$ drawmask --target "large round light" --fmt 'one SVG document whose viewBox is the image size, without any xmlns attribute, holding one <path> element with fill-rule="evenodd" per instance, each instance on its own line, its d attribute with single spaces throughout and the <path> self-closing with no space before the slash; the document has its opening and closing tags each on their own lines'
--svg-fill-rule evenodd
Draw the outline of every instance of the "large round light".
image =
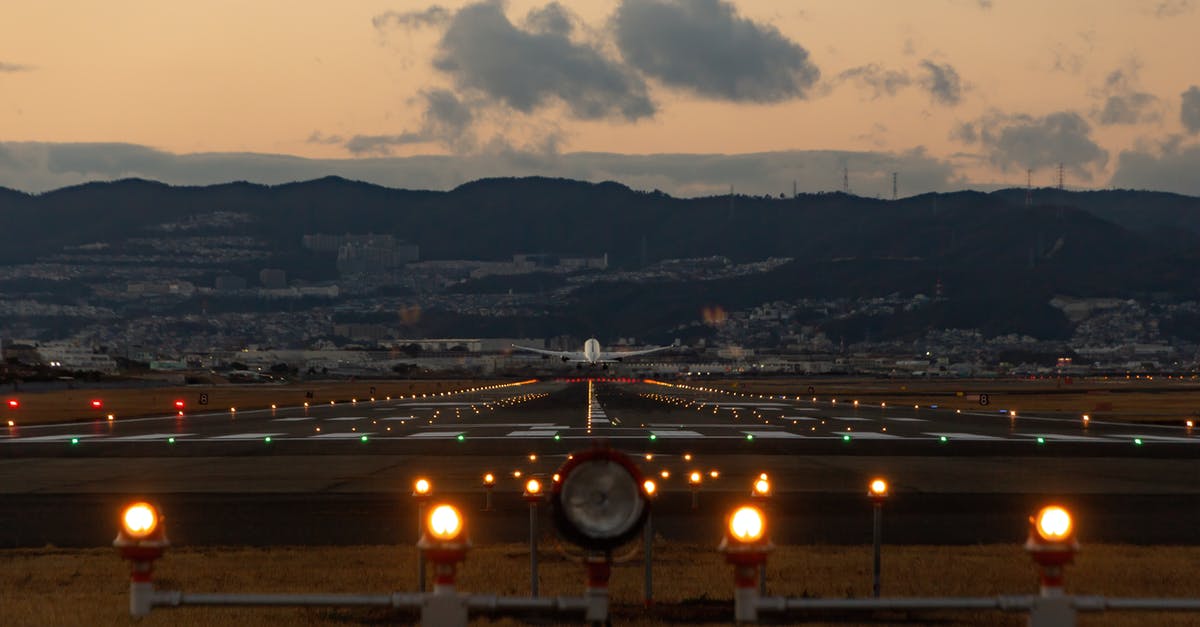
<svg viewBox="0 0 1200 627">
<path fill-rule="evenodd" d="M 414 483 L 414 494 L 420 496 L 424 496 L 429 494 L 431 490 L 431 484 L 427 479 L 421 478 Z"/>
<path fill-rule="evenodd" d="M 574 463 L 568 462 L 561 471 L 562 481 L 556 484 L 553 496 L 555 520 L 561 534 L 568 540 L 590 550 L 610 550 L 631 539 L 638 533 L 648 512 L 648 496 L 636 468 L 619 453 L 599 449 L 597 452 L 578 455 Z"/>
<path fill-rule="evenodd" d="M 733 539 L 744 543 L 755 542 L 763 537 L 765 530 L 765 519 L 763 514 L 759 509 L 749 506 L 743 506 L 735 511 L 729 522 L 729 530 Z"/>
<path fill-rule="evenodd" d="M 462 531 L 462 520 L 460 514 L 452 505 L 439 505 L 432 510 L 427 519 L 427 530 L 434 539 L 441 541 L 453 541 Z"/>
<path fill-rule="evenodd" d="M 875 478 L 869 485 L 869 491 L 872 496 L 879 497 L 884 497 L 888 495 L 888 484 L 883 478 Z"/>
<path fill-rule="evenodd" d="M 1057 506 L 1049 506 L 1041 509 L 1036 518 L 1036 529 L 1038 534 L 1043 540 L 1052 542 L 1065 540 L 1072 533 L 1073 523 L 1070 515 L 1064 508 Z"/>
<path fill-rule="evenodd" d="M 760 496 L 766 496 L 770 494 L 770 482 L 766 479 L 761 478 L 754 482 L 753 490 L 755 495 Z"/>
<path fill-rule="evenodd" d="M 154 532 L 158 525 L 158 515 L 156 509 L 150 504 L 143 502 L 139 502 L 129 506 L 124 510 L 121 520 L 124 533 L 135 538 L 145 538 Z"/>
</svg>

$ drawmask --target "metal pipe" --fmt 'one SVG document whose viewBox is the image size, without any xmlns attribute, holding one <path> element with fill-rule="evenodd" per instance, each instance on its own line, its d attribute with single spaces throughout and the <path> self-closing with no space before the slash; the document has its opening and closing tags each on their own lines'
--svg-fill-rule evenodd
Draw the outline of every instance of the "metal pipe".
<svg viewBox="0 0 1200 627">
<path fill-rule="evenodd" d="M 542 610 L 580 612 L 585 610 L 587 606 L 586 598 L 579 597 L 558 597 L 542 598 L 508 597 L 493 595 L 470 595 L 466 600 L 469 610 L 488 611 L 517 610 Z"/>
<path fill-rule="evenodd" d="M 996 609 L 1008 611 L 1026 611 L 1033 607 L 1035 598 L 1031 596 L 1000 596 L 996 597 L 958 597 L 851 599 L 815 599 L 776 597 L 759 598 L 756 608 L 762 611 L 783 612 L 793 610 L 839 610 L 862 611 L 889 610 L 950 609 L 964 610 L 975 609 Z"/>
<path fill-rule="evenodd" d="M 407 608 L 419 608 L 425 595 L 400 593 L 394 594 L 230 594 L 190 593 L 175 591 L 160 591 L 155 594 L 154 604 L 160 606 L 212 606 L 216 605 L 231 606 L 357 606 Z"/>
<path fill-rule="evenodd" d="M 1104 605 L 1100 607 L 1094 607 L 1088 604 L 1092 597 L 1075 597 L 1075 607 L 1082 611 L 1097 611 L 1105 609 L 1116 610 L 1153 610 L 1196 611 L 1200 610 L 1200 599 L 1176 598 L 1098 598 Z"/>
<path fill-rule="evenodd" d="M 879 598 L 881 591 L 881 557 L 882 503 L 878 500 L 876 500 L 873 507 L 874 511 L 873 520 L 873 597 Z"/>
</svg>

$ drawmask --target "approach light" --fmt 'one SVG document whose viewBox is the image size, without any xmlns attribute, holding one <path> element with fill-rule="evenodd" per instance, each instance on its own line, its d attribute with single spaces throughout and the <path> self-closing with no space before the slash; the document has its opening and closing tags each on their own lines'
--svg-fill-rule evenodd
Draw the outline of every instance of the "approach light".
<svg viewBox="0 0 1200 627">
<path fill-rule="evenodd" d="M 490 472 L 483 475 L 483 484 L 488 487 L 494 486 L 495 482 L 495 476 Z"/>
<path fill-rule="evenodd" d="M 869 496 L 876 498 L 883 498 L 889 495 L 888 489 L 889 489 L 888 483 L 883 478 L 876 478 L 871 481 L 869 485 Z"/>
<path fill-rule="evenodd" d="M 716 479 L 719 478 L 720 474 L 718 470 L 715 469 L 710 471 L 709 475 L 712 479 Z"/>
<path fill-rule="evenodd" d="M 174 407 L 178 409 L 183 409 L 185 405 L 184 401 L 182 400 L 175 400 L 174 403 Z"/>
<path fill-rule="evenodd" d="M 1064 542 L 1073 534 L 1073 519 L 1067 510 L 1060 506 L 1052 505 L 1040 510 L 1035 519 L 1035 530 L 1042 540 L 1049 542 Z"/>
<path fill-rule="evenodd" d="M 652 461 L 653 459 L 653 454 L 649 453 L 646 453 L 644 457 L 646 461 Z"/>
<path fill-rule="evenodd" d="M 660 477 L 664 480 L 669 479 L 670 475 L 670 471 L 665 469 L 660 472 Z"/>
<path fill-rule="evenodd" d="M 11 420 L 9 420 L 8 419 L 7 424 L 10 427 L 14 427 L 15 425 L 15 421 Z"/>
<path fill-rule="evenodd" d="M 140 539 L 148 537 L 157 529 L 159 521 L 159 515 L 155 507 L 145 502 L 137 502 L 125 508 L 121 517 L 122 530 L 128 536 L 135 539 Z"/>
<path fill-rule="evenodd" d="M 537 460 L 537 455 L 535 454 L 530 454 L 528 457 L 530 462 L 536 462 Z"/>
<path fill-rule="evenodd" d="M 697 471 L 694 471 L 689 474 L 688 480 L 690 484 L 695 485 L 699 485 L 702 480 L 702 474 Z"/>
<path fill-rule="evenodd" d="M 433 539 L 444 542 L 454 541 L 463 531 L 463 520 L 457 509 L 450 505 L 442 504 L 433 508 L 426 520 L 426 530 Z"/>
<path fill-rule="evenodd" d="M 736 510 L 729 520 L 728 527 L 731 538 L 742 543 L 750 543 L 758 541 L 763 538 L 765 531 L 765 518 L 762 511 L 755 507 L 749 506 L 743 506 Z"/>
<path fill-rule="evenodd" d="M 94 409 L 98 409 L 102 408 L 103 404 L 101 400 L 97 399 L 90 400 L 90 406 Z"/>
<path fill-rule="evenodd" d="M 652 479 L 648 479 L 643 482 L 643 489 L 645 493 L 648 497 L 652 497 L 656 496 L 656 492 L 657 488 L 656 484 Z"/>
<path fill-rule="evenodd" d="M 542 486 L 540 481 L 535 478 L 530 478 L 525 485 L 525 496 L 538 496 L 541 492 Z"/>
<path fill-rule="evenodd" d="M 432 487 L 430 481 L 424 478 L 420 478 L 415 481 L 413 495 L 415 496 L 422 497 L 431 495 Z"/>
<path fill-rule="evenodd" d="M 512 474 L 514 478 L 518 479 L 522 476 L 522 472 L 519 470 L 514 470 Z"/>
<path fill-rule="evenodd" d="M 107 418 L 108 421 L 112 421 L 115 420 L 115 415 L 113 414 L 108 414 L 106 418 Z"/>
<path fill-rule="evenodd" d="M 770 495 L 771 489 L 770 483 L 768 479 L 761 477 L 755 481 L 753 485 L 753 495 L 759 497 L 765 497 Z"/>
<path fill-rule="evenodd" d="M 685 453 L 683 457 L 684 461 L 692 461 L 692 455 L 689 453 Z"/>
<path fill-rule="evenodd" d="M 18 400 L 14 399 L 8 399 L 7 404 L 8 408 L 13 409 L 19 408 L 20 404 Z"/>
<path fill-rule="evenodd" d="M 575 455 L 558 470 L 562 480 L 553 484 L 551 496 L 552 510 L 555 524 L 563 538 L 587 550 L 598 551 L 610 551 L 634 538 L 640 531 L 649 512 L 648 496 L 640 472 L 631 460 L 622 453 L 606 448 L 598 447 Z"/>
</svg>

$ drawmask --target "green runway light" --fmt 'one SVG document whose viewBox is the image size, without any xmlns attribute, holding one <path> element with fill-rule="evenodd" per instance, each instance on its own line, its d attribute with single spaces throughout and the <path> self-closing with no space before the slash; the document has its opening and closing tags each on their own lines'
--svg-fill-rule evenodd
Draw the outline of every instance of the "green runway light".
<svg viewBox="0 0 1200 627">
<path fill-rule="evenodd" d="M 649 437 L 650 440 L 653 441 L 657 439 L 657 435 L 655 434 L 651 434 Z"/>
<path fill-rule="evenodd" d="M 949 441 L 948 440 L 947 436 L 940 436 L 939 440 L 941 443 L 945 443 Z"/>
<path fill-rule="evenodd" d="M 270 436 L 268 436 L 264 438 L 264 442 L 267 443 L 271 443 L 272 439 Z"/>
<path fill-rule="evenodd" d="M 461 442 L 465 440 L 465 436 L 462 434 L 458 434 L 456 439 Z"/>
<path fill-rule="evenodd" d="M 1040 436 L 1037 439 L 1037 444 L 1042 445 L 1046 444 L 1045 443 L 1045 438 Z"/>
<path fill-rule="evenodd" d="M 73 445 L 78 445 L 79 443 L 79 439 L 73 437 L 70 442 L 72 446 Z"/>
<path fill-rule="evenodd" d="M 851 436 L 847 434 L 842 436 L 843 443 L 844 442 L 850 442 L 851 440 Z"/>
<path fill-rule="evenodd" d="M 175 438 L 173 437 L 169 437 L 167 441 L 168 441 L 169 444 L 174 444 L 175 442 Z"/>
<path fill-rule="evenodd" d="M 1140 438 L 1135 438 L 1133 443 L 1137 446 L 1141 446 L 1143 444 L 1143 440 Z"/>
<path fill-rule="evenodd" d="M 556 433 L 554 436 L 554 440 L 556 441 L 560 441 L 561 440 L 561 436 L 560 435 Z"/>
<path fill-rule="evenodd" d="M 368 441 L 368 437 L 367 435 L 363 435 L 360 437 L 360 441 L 364 443 L 365 443 Z"/>
<path fill-rule="evenodd" d="M 746 439 L 749 441 L 753 441 L 754 437 L 752 434 L 746 434 Z"/>
</svg>

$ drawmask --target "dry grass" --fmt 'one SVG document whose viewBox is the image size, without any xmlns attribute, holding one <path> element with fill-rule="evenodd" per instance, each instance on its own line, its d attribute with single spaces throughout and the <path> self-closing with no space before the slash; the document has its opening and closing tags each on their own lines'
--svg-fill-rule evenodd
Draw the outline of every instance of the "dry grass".
<svg viewBox="0 0 1200 627">
<path fill-rule="evenodd" d="M 415 589 L 412 547 L 377 546 L 373 547 L 233 548 L 172 549 L 158 567 L 158 586 L 197 592 L 389 592 Z M 6 625 L 128 625 L 126 568 L 110 549 L 68 550 L 50 549 L 0 551 L 0 610 Z M 664 546 L 656 551 L 656 594 L 659 604 L 651 611 L 642 609 L 640 560 L 614 568 L 612 586 L 614 622 L 619 624 L 730 623 L 731 572 L 711 547 Z M 1031 564 L 1018 546 L 885 547 L 883 588 L 886 596 L 989 595 L 1034 592 L 1037 581 Z M 1194 596 L 1194 567 L 1200 560 L 1200 547 L 1143 547 L 1088 545 L 1068 574 L 1068 589 L 1081 593 L 1132 596 Z M 772 594 L 862 598 L 870 594 L 870 547 L 782 546 L 772 557 L 768 576 Z M 156 611 L 142 625 L 300 625 L 393 623 L 413 620 L 413 615 L 380 610 L 260 608 L 251 609 L 183 608 Z M 459 582 L 462 590 L 517 595 L 528 594 L 528 555 L 520 545 L 477 547 L 461 571 Z M 541 576 L 543 595 L 578 595 L 583 587 L 581 567 L 551 551 L 544 555 Z M 878 617 L 871 623 L 1024 625 L 1023 614 L 895 614 Z M 1128 614 L 1091 615 L 1084 624 L 1125 625 L 1197 625 L 1200 619 L 1196 614 Z M 479 618 L 477 624 L 493 624 L 492 619 Z"/>
<path fill-rule="evenodd" d="M 1181 424 L 1188 419 L 1200 420 L 1200 382 L 1190 379 L 1149 378 L 1091 379 L 1075 380 L 1069 384 L 1056 379 L 1029 380 L 849 379 L 776 379 L 716 381 L 704 384 L 722 389 L 757 394 L 808 398 L 810 385 L 820 400 L 859 401 L 863 404 L 877 406 L 884 401 L 890 406 L 936 404 L 944 408 L 970 410 L 1015 410 L 1019 412 L 1062 412 L 1079 415 L 1088 414 L 1095 419 L 1113 419 L 1129 421 L 1177 421 Z M 989 403 L 986 408 L 978 403 L 978 394 L 988 393 Z"/>
<path fill-rule="evenodd" d="M 116 418 L 168 414 L 176 411 L 174 401 L 185 401 L 185 412 L 227 411 L 232 407 L 240 410 L 268 408 L 273 404 L 283 407 L 301 406 L 305 401 L 315 404 L 342 403 L 357 399 L 363 403 L 372 396 L 371 389 L 375 388 L 374 397 L 379 398 L 431 394 L 473 387 L 482 383 L 468 380 L 425 380 L 407 381 L 385 380 L 354 382 L 321 382 L 281 385 L 216 385 L 115 389 L 81 389 L 36 393 L 9 393 L 3 399 L 18 398 L 21 406 L 15 410 L 6 407 L 0 409 L 5 421 L 12 420 L 24 425 L 71 420 L 105 419 L 108 414 L 113 414 Z M 95 410 L 89 404 L 94 399 L 102 400 L 103 407 Z M 198 405 L 200 394 L 208 395 L 208 406 Z M 482 384 L 491 385 L 499 382 L 491 381 Z M 312 391 L 312 399 L 306 396 Z"/>
</svg>

